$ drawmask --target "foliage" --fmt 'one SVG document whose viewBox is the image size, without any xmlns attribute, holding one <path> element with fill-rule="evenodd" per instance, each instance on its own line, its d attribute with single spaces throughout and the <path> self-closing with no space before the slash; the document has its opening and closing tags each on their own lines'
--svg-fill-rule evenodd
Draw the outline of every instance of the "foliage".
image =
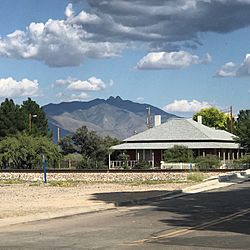
<svg viewBox="0 0 250 250">
<path fill-rule="evenodd" d="M 73 154 L 76 153 L 76 148 L 74 144 L 73 143 L 72 136 L 68 135 L 61 139 L 60 144 L 60 145 L 62 152 L 63 155 Z"/>
<path fill-rule="evenodd" d="M 164 152 L 163 158 L 165 162 L 169 162 L 173 163 L 177 162 L 192 162 L 193 160 L 193 154 L 192 150 L 191 150 L 184 146 L 179 145 L 175 145 L 174 147 L 169 149 L 165 151 Z"/>
<path fill-rule="evenodd" d="M 236 129 L 236 133 L 238 137 L 236 140 L 241 146 L 245 148 L 247 152 L 250 152 L 250 110 L 240 110 L 238 117 L 237 125 Z"/>
<path fill-rule="evenodd" d="M 134 168 L 135 169 L 150 169 L 151 166 L 149 162 L 145 160 L 139 160 L 136 164 Z"/>
<path fill-rule="evenodd" d="M 109 136 L 102 138 L 95 133 L 97 132 L 89 131 L 85 125 L 76 131 L 72 136 L 68 136 L 62 139 L 60 144 L 62 151 L 64 155 L 75 153 L 81 154 L 83 157 L 82 161 L 79 164 L 78 168 L 98 169 L 107 167 L 108 163 L 108 156 L 111 152 L 110 147 L 119 143 L 120 141 Z"/>
<path fill-rule="evenodd" d="M 14 135 L 20 132 L 26 131 L 27 133 L 31 133 L 34 135 L 51 136 L 48 127 L 48 123 L 44 112 L 35 101 L 33 101 L 29 98 L 28 100 L 23 102 L 21 106 L 15 104 L 12 99 L 7 99 L 1 104 L 0 109 L 0 138 L 7 136 Z M 31 120 L 32 128 L 30 132 L 30 118 L 33 120 Z M 36 117 L 31 116 L 36 114 Z"/>
<path fill-rule="evenodd" d="M 0 141 L 0 164 L 1 168 L 10 168 L 27 169 L 31 169 L 38 168 L 42 165 L 41 160 L 41 154 L 44 154 L 47 162 L 54 166 L 59 159 L 60 158 L 60 154 L 56 145 L 51 142 L 49 138 L 43 136 L 39 136 L 35 137 L 24 133 L 18 133 L 17 135 L 13 136 L 6 137 Z"/>
<path fill-rule="evenodd" d="M 70 153 L 72 154 L 68 154 L 63 156 L 63 160 L 68 161 L 68 160 L 73 161 L 77 161 L 79 162 L 83 160 L 83 156 L 81 154 L 75 153 Z"/>
<path fill-rule="evenodd" d="M 229 130 L 230 117 L 216 108 L 214 107 L 209 107 L 211 108 L 206 108 L 202 109 L 198 112 L 193 115 L 193 120 L 197 121 L 198 120 L 198 116 L 202 116 L 202 123 L 207 126 L 210 127 L 215 127 L 216 129 L 220 129 L 229 131 L 230 129 Z"/>
<path fill-rule="evenodd" d="M 5 99 L 5 100 L 2 104 L 1 102 L 0 111 L 0 137 L 4 137 L 10 135 L 16 134 L 19 131 L 23 131 L 25 127 L 23 121 L 23 116 L 19 106 L 14 104 L 13 100 Z"/>
<path fill-rule="evenodd" d="M 51 137 L 52 135 L 49 131 L 48 127 L 48 123 L 45 112 L 42 109 L 35 101 L 31 100 L 31 98 L 28 98 L 28 100 L 24 101 L 21 107 L 21 109 L 25 123 L 25 128 L 29 128 L 30 129 L 29 125 L 30 126 L 29 121 L 31 118 L 31 131 L 29 131 L 30 133 L 37 135 L 47 136 Z"/>
<path fill-rule="evenodd" d="M 207 155 L 205 156 L 201 156 L 197 157 L 195 161 L 196 163 L 196 167 L 200 170 L 205 170 L 217 168 L 220 166 L 220 161 L 216 155 Z"/>
</svg>

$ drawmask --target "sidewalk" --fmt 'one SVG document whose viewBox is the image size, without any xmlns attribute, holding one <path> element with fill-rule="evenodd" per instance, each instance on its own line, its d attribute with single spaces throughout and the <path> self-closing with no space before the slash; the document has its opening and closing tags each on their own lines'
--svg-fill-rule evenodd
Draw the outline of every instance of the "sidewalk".
<svg viewBox="0 0 250 250">
<path fill-rule="evenodd" d="M 0 227 L 2 227 L 15 224 L 61 217 L 69 216 L 86 213 L 100 212 L 106 210 L 115 209 L 122 206 L 130 206 L 148 204 L 153 201 L 170 199 L 194 193 L 203 192 L 228 186 L 248 180 L 250 176 L 250 170 L 248 170 L 235 173 L 231 173 L 213 177 L 198 184 L 186 187 L 170 187 L 173 189 L 167 191 L 167 184 L 165 185 L 165 189 L 159 187 L 159 190 L 127 190 L 113 189 L 106 192 L 97 188 L 94 192 L 88 192 L 77 194 L 78 201 L 74 203 L 70 196 L 67 197 L 63 196 L 59 197 L 64 206 L 56 209 L 52 209 L 52 204 L 48 204 L 46 205 L 51 208 L 46 211 L 46 206 L 42 207 L 43 208 L 38 207 L 30 212 L 26 210 L 26 214 L 21 216 L 13 214 L 13 216 L 4 217 L 4 212 L 0 220 Z M 40 197 L 34 197 L 34 204 L 29 205 L 35 207 L 36 201 Z M 60 189 L 53 189 L 59 193 Z M 67 189 L 67 193 L 72 190 Z M 49 198 L 53 194 L 48 194 Z M 18 202 L 18 200 L 14 200 L 13 202 Z"/>
</svg>

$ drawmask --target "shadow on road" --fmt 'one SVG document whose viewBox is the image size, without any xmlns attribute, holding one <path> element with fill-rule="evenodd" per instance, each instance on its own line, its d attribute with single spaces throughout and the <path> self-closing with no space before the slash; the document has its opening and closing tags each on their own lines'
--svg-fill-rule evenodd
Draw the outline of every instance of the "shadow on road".
<svg viewBox="0 0 250 250">
<path fill-rule="evenodd" d="M 208 222 L 218 220 L 222 218 L 250 208 L 250 192 L 249 183 L 242 183 L 229 188 L 220 189 L 208 192 L 187 195 L 177 198 L 148 203 L 151 205 L 154 212 L 160 212 L 162 215 L 160 221 L 171 227 L 193 227 Z M 238 233 L 245 235 L 250 235 L 250 211 L 244 215 L 237 217 L 227 221 L 209 226 L 208 229 L 210 231 Z M 168 192 L 160 191 L 149 191 L 145 192 L 122 192 L 102 193 L 94 194 L 93 199 L 100 200 L 110 203 L 116 203 L 122 200 L 135 199 L 135 197 L 143 199 L 157 195 L 167 195 Z M 205 230 L 203 227 L 195 229 L 200 231 Z M 164 216 L 164 212 L 166 212 L 166 216 Z M 131 206 L 133 204 L 127 204 Z M 136 204 L 137 207 L 140 204 Z"/>
</svg>

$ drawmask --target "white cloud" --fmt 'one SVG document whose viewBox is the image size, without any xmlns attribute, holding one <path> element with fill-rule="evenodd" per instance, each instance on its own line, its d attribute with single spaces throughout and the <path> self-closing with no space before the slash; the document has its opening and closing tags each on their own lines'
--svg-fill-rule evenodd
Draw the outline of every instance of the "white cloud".
<svg viewBox="0 0 250 250">
<path fill-rule="evenodd" d="M 189 52 L 183 51 L 177 51 L 175 52 L 152 52 L 143 57 L 137 64 L 137 69 L 178 69 L 185 68 L 193 64 L 197 64 L 206 63 L 210 61 L 211 61 L 211 57 L 208 53 L 205 59 L 200 59 L 199 56 L 190 54 Z"/>
<path fill-rule="evenodd" d="M 70 77 L 64 80 L 65 79 L 60 79 L 56 81 L 54 85 L 60 87 L 65 87 L 69 90 L 80 91 L 99 91 L 106 88 L 106 86 L 104 82 L 100 79 L 97 78 L 93 76 L 94 77 L 91 77 L 87 80 L 79 80 L 75 78 Z"/>
<path fill-rule="evenodd" d="M 78 66 L 87 58 L 107 58 L 120 55 L 123 50 L 141 42 L 152 51 L 170 51 L 165 48 L 175 47 L 175 51 L 183 48 L 200 46 L 200 34 L 209 32 L 224 33 L 228 33 L 250 25 L 249 10 L 250 12 L 250 2 L 246 0 L 236 0 L 232 1 L 220 0 L 159 0 L 155 1 L 143 0 L 111 0 L 107 1 L 95 0 L 76 0 L 75 2 L 82 1 L 87 2 L 88 10 L 82 10 L 78 13 L 74 13 L 73 6 L 71 3 L 66 6 L 65 11 L 65 19 L 61 20 L 54 20 L 50 19 L 46 22 L 42 23 L 32 23 L 25 29 L 16 31 L 0 39 L 0 56 L 5 57 L 23 59 L 33 59 L 41 61 L 51 67 Z M 156 68 L 178 68 L 186 67 L 195 63 L 201 63 L 196 55 L 188 55 L 185 62 L 174 59 L 174 63 L 171 58 L 165 59 L 157 64 Z M 138 66 L 144 66 L 140 68 L 155 68 L 150 62 L 149 58 L 144 58 L 145 62 L 141 61 Z"/>
<path fill-rule="evenodd" d="M 68 19 L 64 20 L 54 20 L 50 19 L 45 23 L 32 23 L 27 27 L 25 31 L 17 30 L 3 38 L 0 38 L 0 56 L 5 57 L 23 59 L 34 59 L 42 61 L 49 66 L 53 67 L 74 66 L 79 66 L 86 57 L 97 58 L 107 58 L 117 56 L 127 45 L 122 42 L 108 42 L 107 40 L 91 41 L 93 35 L 87 31 L 80 25 L 77 24 L 78 21 L 85 22 L 93 22 L 94 17 L 91 15 L 80 13 L 79 16 L 75 17 L 72 9 L 72 5 L 69 4 L 66 8 L 65 13 Z"/>
<path fill-rule="evenodd" d="M 39 85 L 37 80 L 30 80 L 25 78 L 20 81 L 17 81 L 11 77 L 7 78 L 4 78 L 0 79 L 0 96 L 3 97 L 9 98 L 20 97 L 28 96 L 30 97 L 39 95 Z"/>
<path fill-rule="evenodd" d="M 225 64 L 216 72 L 216 76 L 221 77 L 237 77 L 250 76 L 250 53 L 246 54 L 244 59 L 242 63 L 238 65 L 232 62 L 229 62 Z"/>
<path fill-rule="evenodd" d="M 167 105 L 163 108 L 165 111 L 172 112 L 196 112 L 203 108 L 207 108 L 212 106 L 207 102 L 202 102 L 195 100 L 190 101 L 186 100 L 175 100 L 174 102 Z"/>
<path fill-rule="evenodd" d="M 143 97 L 138 97 L 137 96 L 136 101 L 140 103 L 144 102 L 145 98 Z"/>
<path fill-rule="evenodd" d="M 74 94 L 68 95 L 64 93 L 60 92 L 55 96 L 61 101 L 84 101 L 89 99 L 89 95 L 87 93 L 83 92 L 82 92 L 78 94 Z"/>
<path fill-rule="evenodd" d="M 216 76 L 223 77 L 229 77 L 236 76 L 236 73 L 237 67 L 233 62 L 229 62 L 227 63 L 220 68 L 216 73 Z"/>
<path fill-rule="evenodd" d="M 73 7 L 72 3 L 69 3 L 65 9 L 65 15 L 68 19 L 69 18 L 74 15 Z"/>
</svg>

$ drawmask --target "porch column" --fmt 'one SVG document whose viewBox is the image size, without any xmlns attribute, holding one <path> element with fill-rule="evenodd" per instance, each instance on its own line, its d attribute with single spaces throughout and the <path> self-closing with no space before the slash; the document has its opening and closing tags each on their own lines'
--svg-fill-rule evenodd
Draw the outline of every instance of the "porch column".
<svg viewBox="0 0 250 250">
<path fill-rule="evenodd" d="M 225 163 L 226 158 L 226 154 L 224 150 L 223 152 L 223 162 Z"/>
<path fill-rule="evenodd" d="M 111 156 L 109 152 L 108 162 L 109 160 L 108 169 L 110 169 L 111 163 Z"/>
<path fill-rule="evenodd" d="M 237 152 L 237 159 L 239 159 L 239 149 Z"/>
<path fill-rule="evenodd" d="M 152 150 L 152 168 L 154 168 L 154 152 Z"/>
<path fill-rule="evenodd" d="M 221 153 L 219 149 L 218 153 L 219 161 L 221 158 Z"/>
<path fill-rule="evenodd" d="M 231 159 L 230 156 L 230 152 L 228 152 L 228 161 L 232 160 Z"/>
<path fill-rule="evenodd" d="M 205 151 L 202 152 L 203 157 L 205 157 L 206 153 L 205 155 Z"/>
</svg>

